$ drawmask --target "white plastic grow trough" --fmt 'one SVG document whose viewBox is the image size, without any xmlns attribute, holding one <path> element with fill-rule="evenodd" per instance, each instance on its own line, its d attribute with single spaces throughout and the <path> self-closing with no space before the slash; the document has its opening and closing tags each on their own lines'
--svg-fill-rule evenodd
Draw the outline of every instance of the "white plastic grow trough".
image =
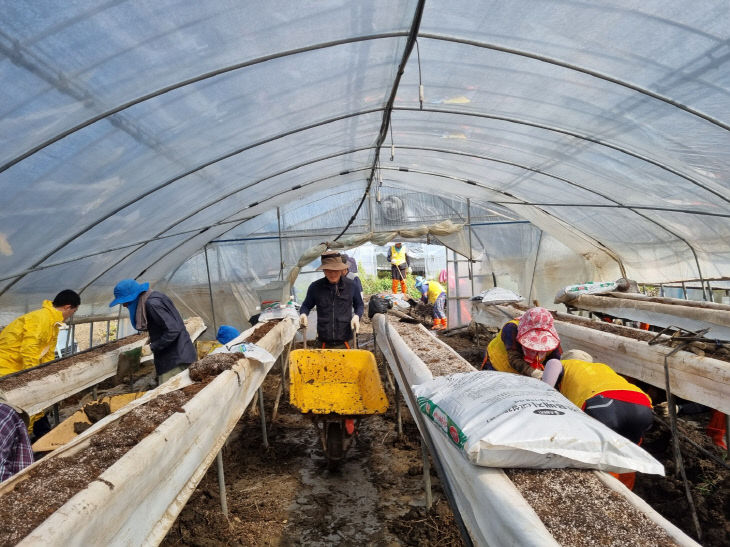
<svg viewBox="0 0 730 547">
<path fill-rule="evenodd" d="M 184 405 L 185 412 L 172 415 L 85 488 L 74 496 L 29 534 L 19 545 L 155 545 L 160 543 L 209 467 L 273 364 L 264 364 L 243 358 L 231 369 L 222 373 Z M 70 443 L 47 456 L 53 458 L 68 456 L 82 448 L 92 435 L 135 407 L 161 394 L 181 388 L 192 383 L 186 370 L 154 390 L 100 421 Z M 276 357 L 286 348 L 295 335 L 298 326 L 294 320 L 285 319 L 256 343 Z M 0 485 L 0 496 L 31 470 L 32 466 Z M 246 332 L 253 332 L 259 325 Z"/>
<path fill-rule="evenodd" d="M 432 422 L 424 420 L 452 488 L 458 507 L 474 545 L 495 546 L 513 545 L 528 546 L 540 546 L 559 545 L 549 532 L 533 509 L 501 469 L 481 467 L 469 463 Z M 385 329 L 389 328 L 390 337 L 410 386 L 432 379 L 431 371 L 389 324 L 384 315 L 377 315 L 372 319 L 378 345 L 383 352 L 402 390 L 409 389 L 400 380 L 394 357 L 388 346 Z M 634 507 L 663 529 L 679 545 L 698 546 L 691 538 L 656 512 L 644 501 L 607 473 L 596 471 L 600 479 L 609 487 L 621 495 Z M 459 359 L 463 359 L 447 345 L 434 337 L 433 343 L 441 345 Z M 404 397 L 412 415 L 420 410 L 412 408 L 408 397 Z M 413 328 L 424 328 L 420 325 Z"/>
<path fill-rule="evenodd" d="M 142 338 L 99 355 L 89 355 L 88 359 L 84 359 L 82 354 L 75 356 L 79 361 L 71 366 L 48 374 L 40 378 L 28 381 L 26 384 L 13 389 L 4 390 L 4 394 L 8 401 L 22 408 L 30 415 L 38 413 L 54 404 L 79 392 L 95 385 L 117 374 L 118 360 L 120 354 L 140 347 L 147 343 L 147 338 Z M 200 317 L 192 317 L 186 321 L 186 327 L 193 341 L 207 328 Z M 75 358 L 71 356 L 66 359 Z"/>
<path fill-rule="evenodd" d="M 707 302 L 701 302 L 670 298 L 649 297 L 641 294 L 619 293 L 610 293 L 606 295 L 578 295 L 571 299 L 560 301 L 567 305 L 583 310 L 598 312 L 662 327 L 674 326 L 694 331 L 706 328 L 711 330 L 704 336 L 710 339 L 730 340 L 730 305 Z"/>
<path fill-rule="evenodd" d="M 596 362 L 606 363 L 619 373 L 639 380 L 660 388 L 665 389 L 664 357 L 674 349 L 664 345 L 649 345 L 647 342 L 559 320 L 567 314 L 558 313 L 555 327 L 560 337 L 563 350 L 579 349 L 590 353 Z M 709 357 L 702 357 L 686 351 L 678 351 L 668 358 L 669 371 L 672 393 L 680 397 L 706 405 L 725 413 L 730 413 L 730 363 Z M 474 320 L 487 326 L 499 328 L 507 321 L 520 315 L 521 311 L 513 307 L 500 305 L 488 306 L 475 302 L 472 307 L 477 311 L 473 316 Z M 570 319 L 591 323 L 589 319 L 571 315 Z"/>
</svg>

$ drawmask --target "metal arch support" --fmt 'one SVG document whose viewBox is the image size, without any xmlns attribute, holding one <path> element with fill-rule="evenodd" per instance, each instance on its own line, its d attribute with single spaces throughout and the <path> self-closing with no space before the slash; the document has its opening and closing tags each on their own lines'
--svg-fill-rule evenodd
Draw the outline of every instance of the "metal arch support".
<svg viewBox="0 0 730 547">
<path fill-rule="evenodd" d="M 0 173 L 56 142 L 86 127 L 136 105 L 180 88 L 193 84 L 224 74 L 269 61 L 303 53 L 354 43 L 373 40 L 403 37 L 410 35 L 405 31 L 398 31 L 360 36 L 320 43 L 275 53 L 224 67 L 169 85 L 116 106 L 101 113 L 57 134 L 5 163 L 0 166 Z M 0 50 L 12 59 L 13 55 L 13 50 Z"/>
<path fill-rule="evenodd" d="M 278 134 L 272 137 L 266 138 L 240 148 L 197 166 L 166 181 L 122 204 L 73 234 L 47 253 L 30 267 L 31 271 L 37 267 L 74 240 L 84 234 L 111 217 L 142 199 L 184 178 L 210 166 L 251 149 L 297 133 L 346 119 L 382 111 L 384 108 L 374 108 L 334 117 Z M 0 297 L 24 276 L 24 273 L 0 291 Z"/>
<path fill-rule="evenodd" d="M 530 203 L 505 193 L 497 189 L 491 187 L 485 184 L 481 184 L 471 179 L 429 171 L 408 168 L 407 171 L 424 175 L 432 176 L 454 180 L 467 184 L 492 191 L 496 193 L 511 197 L 520 201 L 504 202 L 494 202 L 496 203 L 518 205 L 524 205 L 531 206 Z M 626 276 L 624 265 L 618 255 L 608 247 L 589 236 L 581 231 L 576 229 L 574 225 L 569 225 L 602 250 L 616 262 L 624 277 Z M 402 171 L 399 167 L 380 167 L 385 170 Z M 542 212 L 548 216 L 553 217 L 551 214 L 543 210 Z"/>
<path fill-rule="evenodd" d="M 626 148 L 582 134 L 559 127 L 544 125 L 515 118 L 447 109 L 404 107 L 395 107 L 394 110 L 399 111 L 424 112 L 439 114 L 447 114 L 496 120 L 532 127 L 558 133 L 608 148 L 614 150 L 655 166 L 683 179 L 700 188 L 712 194 L 725 202 L 730 204 L 730 198 L 708 187 L 699 181 L 661 162 L 655 160 Z M 399 146 L 396 148 L 405 148 Z"/>
<path fill-rule="evenodd" d="M 251 216 L 241 220 L 223 220 L 207 226 L 175 233 L 162 235 L 164 231 L 152 238 L 81 256 L 51 264 L 31 268 L 19 273 L 0 278 L 1 281 L 56 266 L 97 255 L 130 247 L 139 247 L 156 240 L 192 233 L 194 237 L 206 229 L 228 223 L 236 223 L 236 226 L 251 219 Z M 407 146 L 402 145 L 398 147 L 405 150 L 422 150 L 468 157 L 505 164 L 553 178 L 582 189 L 589 190 L 580 185 L 569 180 L 534 168 L 517 163 L 486 156 L 440 148 Z M 632 210 L 638 214 L 638 210 L 652 210 L 676 212 L 700 215 L 730 217 L 730 214 L 700 212 L 687 210 L 647 207 L 632 207 L 626 206 L 600 193 L 590 191 L 617 205 L 603 205 L 532 203 L 525 203 L 529 205 L 542 206 L 599 207 L 614 207 Z M 204 209 L 214 204 L 220 199 L 224 199 L 271 178 L 303 166 L 335 157 L 369 149 L 374 147 L 363 147 L 345 151 L 314 160 L 258 180 L 248 186 L 236 190 L 217 200 L 198 209 L 194 212 L 165 229 L 166 232 L 179 223 L 190 218 Z M 303 184 L 302 187 L 331 178 L 337 175 L 328 175 Z M 366 167 L 348 171 L 350 173 L 366 170 Z M 179 245 L 174 246 L 173 250 L 184 244 L 192 238 L 188 238 Z M 662 225 L 651 219 L 646 219 L 664 229 Z M 233 214 L 237 214 L 246 209 L 242 209 Z M 512 202 L 499 202 L 503 204 Z"/>
<path fill-rule="evenodd" d="M 723 129 L 730 131 L 730 126 L 720 120 L 698 110 L 631 82 L 617 78 L 574 64 L 550 57 L 526 51 L 494 44 L 450 36 L 428 33 L 421 33 L 418 37 L 467 45 L 519 56 L 554 65 L 591 76 L 626 88 L 663 102 L 700 118 Z"/>
</svg>

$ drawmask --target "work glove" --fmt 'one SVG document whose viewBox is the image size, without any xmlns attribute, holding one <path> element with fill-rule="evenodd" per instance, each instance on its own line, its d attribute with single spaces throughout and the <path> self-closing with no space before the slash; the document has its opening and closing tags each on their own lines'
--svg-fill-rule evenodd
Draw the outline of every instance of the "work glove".
<svg viewBox="0 0 730 547">
<path fill-rule="evenodd" d="M 305 314 L 300 314 L 300 327 L 306 328 L 307 326 L 308 328 L 308 322 L 307 315 Z"/>
<path fill-rule="evenodd" d="M 152 352 L 150 344 L 146 344 L 142 347 L 141 352 L 141 356 L 147 356 L 152 355 Z"/>
<path fill-rule="evenodd" d="M 410 267 L 408 267 L 406 271 L 408 275 L 409 274 L 412 274 L 412 268 Z"/>
<path fill-rule="evenodd" d="M 543 375 L 543 370 L 535 369 L 533 369 L 530 374 L 530 376 L 539 380 L 541 380 Z"/>
<path fill-rule="evenodd" d="M 351 329 L 356 333 L 359 332 L 359 318 L 357 315 L 353 315 L 350 325 L 351 325 Z"/>
<path fill-rule="evenodd" d="M 396 261 L 394 258 L 392 261 L 391 259 L 391 264 L 394 265 L 396 265 Z"/>
</svg>

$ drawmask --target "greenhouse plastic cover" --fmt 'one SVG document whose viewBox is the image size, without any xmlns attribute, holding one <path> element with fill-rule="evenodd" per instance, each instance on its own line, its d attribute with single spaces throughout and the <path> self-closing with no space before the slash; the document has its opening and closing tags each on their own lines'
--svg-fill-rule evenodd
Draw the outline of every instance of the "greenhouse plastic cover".
<svg viewBox="0 0 730 547">
<path fill-rule="evenodd" d="M 441 242 L 474 260 L 475 279 L 489 279 L 504 287 L 547 302 L 559 287 L 593 279 L 629 277 L 645 284 L 730 278 L 730 66 L 730 4 L 723 0 L 590 0 L 431 2 L 387 0 L 365 2 L 106 1 L 0 0 L 0 192 L 3 197 L 0 219 L 0 309 L 18 312 L 33 308 L 62 288 L 81 290 L 85 314 L 107 314 L 112 286 L 127 276 L 187 295 L 209 288 L 201 276 L 205 248 L 217 255 L 213 241 L 238 240 L 249 262 L 237 265 L 243 301 L 254 287 L 286 274 L 308 248 L 343 235 L 395 231 L 447 220 L 468 226 L 456 242 Z M 231 278 L 211 280 L 222 291 L 231 290 Z"/>
</svg>

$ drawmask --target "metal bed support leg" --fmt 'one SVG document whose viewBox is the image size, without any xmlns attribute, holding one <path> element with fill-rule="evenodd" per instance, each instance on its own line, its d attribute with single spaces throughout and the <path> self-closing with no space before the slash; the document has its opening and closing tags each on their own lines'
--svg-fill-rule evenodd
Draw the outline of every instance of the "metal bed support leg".
<svg viewBox="0 0 730 547">
<path fill-rule="evenodd" d="M 430 462 L 427 447 L 425 441 L 421 438 L 421 449 L 423 464 L 424 487 L 426 502 L 426 508 L 431 509 L 433 501 L 430 474 Z"/>
<path fill-rule="evenodd" d="M 400 401 L 400 390 L 399 385 L 395 382 L 395 402 L 396 408 L 397 430 L 397 435 L 399 440 L 401 440 L 403 435 L 402 421 L 402 417 Z"/>
<path fill-rule="evenodd" d="M 263 444 L 264 448 L 268 448 L 269 446 L 267 435 L 266 421 L 265 417 L 264 402 L 263 392 L 260 386 L 258 390 L 259 399 L 260 417 L 261 421 Z"/>
<path fill-rule="evenodd" d="M 222 452 L 222 447 L 216 456 L 219 491 L 222 511 L 225 517 L 228 518 L 228 510 L 226 492 L 225 480 L 223 463 Z"/>
</svg>

